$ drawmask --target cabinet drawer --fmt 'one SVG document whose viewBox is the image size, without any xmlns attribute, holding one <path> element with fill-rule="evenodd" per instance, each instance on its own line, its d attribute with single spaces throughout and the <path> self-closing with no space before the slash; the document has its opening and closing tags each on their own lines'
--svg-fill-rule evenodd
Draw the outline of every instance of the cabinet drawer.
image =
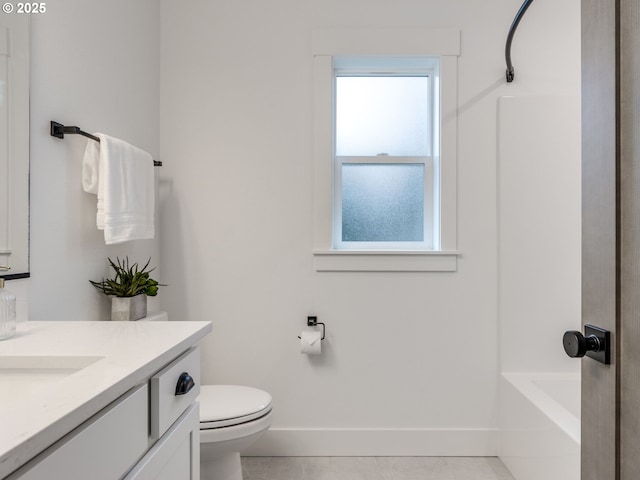
<svg viewBox="0 0 640 480">
<path fill-rule="evenodd" d="M 122 477 L 148 449 L 147 427 L 148 389 L 146 384 L 125 395 L 74 431 L 70 433 L 23 467 L 8 479 L 13 480 L 50 480 L 54 479 L 77 480 L 111 480 Z"/>
<path fill-rule="evenodd" d="M 153 440 L 160 438 L 175 421 L 196 399 L 200 391 L 200 352 L 198 347 L 193 347 L 151 378 L 150 383 L 150 434 Z M 194 386 L 185 394 L 176 396 L 176 387 L 181 375 L 186 372 L 193 378 Z"/>
</svg>

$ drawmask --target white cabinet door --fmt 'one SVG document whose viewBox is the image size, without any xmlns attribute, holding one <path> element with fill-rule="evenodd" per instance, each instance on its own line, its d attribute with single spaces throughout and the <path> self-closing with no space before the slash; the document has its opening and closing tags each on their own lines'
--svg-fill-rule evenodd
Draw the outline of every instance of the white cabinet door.
<svg viewBox="0 0 640 480">
<path fill-rule="evenodd" d="M 200 471 L 199 458 L 200 454 L 199 405 L 195 403 L 187 409 L 125 478 L 124 480 L 200 480 Z"/>
<path fill-rule="evenodd" d="M 147 430 L 148 420 L 148 388 L 145 384 L 126 394 L 45 451 L 8 478 L 10 480 L 112 480 L 122 477 L 148 448 Z"/>
</svg>

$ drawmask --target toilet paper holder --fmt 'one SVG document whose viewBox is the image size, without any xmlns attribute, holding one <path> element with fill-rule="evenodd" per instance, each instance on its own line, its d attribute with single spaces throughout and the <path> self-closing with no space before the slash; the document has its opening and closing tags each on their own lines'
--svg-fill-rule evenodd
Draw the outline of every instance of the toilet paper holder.
<svg viewBox="0 0 640 480">
<path fill-rule="evenodd" d="M 325 324 L 317 321 L 317 317 L 315 316 L 308 316 L 307 319 L 307 326 L 314 326 L 321 325 L 322 327 L 322 333 L 321 340 L 325 340 Z M 298 336 L 299 340 L 302 337 Z"/>
</svg>

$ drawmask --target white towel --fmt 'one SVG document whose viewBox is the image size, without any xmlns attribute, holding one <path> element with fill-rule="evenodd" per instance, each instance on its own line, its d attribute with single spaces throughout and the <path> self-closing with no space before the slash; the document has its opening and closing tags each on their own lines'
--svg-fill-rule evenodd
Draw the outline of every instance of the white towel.
<svg viewBox="0 0 640 480">
<path fill-rule="evenodd" d="M 105 244 L 112 244 L 139 239 L 149 239 L 154 237 L 154 215 L 155 201 L 153 159 L 150 154 L 124 141 L 99 133 L 94 133 L 101 141 L 89 140 L 84 154 L 82 180 L 84 191 L 97 195 L 97 212 L 96 219 L 97 229 L 104 230 Z"/>
</svg>

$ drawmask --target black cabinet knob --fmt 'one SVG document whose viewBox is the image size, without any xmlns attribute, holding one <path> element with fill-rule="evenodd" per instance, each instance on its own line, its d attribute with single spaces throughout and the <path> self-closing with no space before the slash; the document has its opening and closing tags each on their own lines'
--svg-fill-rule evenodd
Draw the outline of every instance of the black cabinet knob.
<svg viewBox="0 0 640 480">
<path fill-rule="evenodd" d="M 193 378 L 186 372 L 182 372 L 177 382 L 175 392 L 176 396 L 180 395 L 184 395 L 188 393 L 195 385 Z"/>
<path fill-rule="evenodd" d="M 600 341 L 597 336 L 593 335 L 586 337 L 579 331 L 566 331 L 563 337 L 563 347 L 568 356 L 574 358 L 579 358 L 584 356 L 588 351 L 596 352 L 600 351 L 601 346 Z"/>
</svg>

